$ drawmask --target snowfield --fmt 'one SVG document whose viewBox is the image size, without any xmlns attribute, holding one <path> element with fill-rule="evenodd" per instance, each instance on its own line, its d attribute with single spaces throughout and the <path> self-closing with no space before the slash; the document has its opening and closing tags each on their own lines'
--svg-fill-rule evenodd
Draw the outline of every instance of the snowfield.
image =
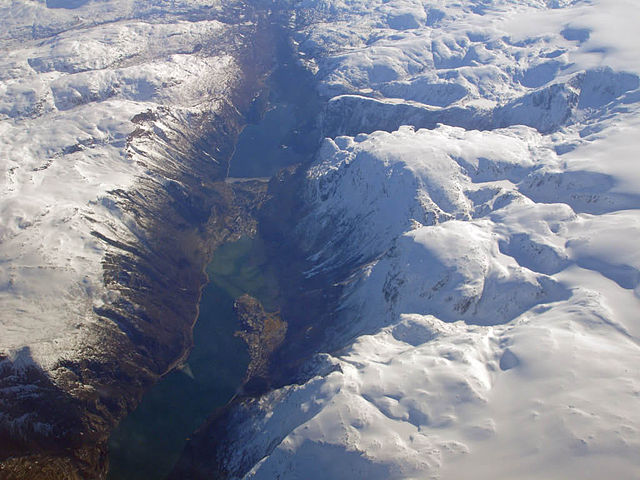
<svg viewBox="0 0 640 480">
<path fill-rule="evenodd" d="M 297 7 L 298 28 L 295 38 L 303 61 L 317 74 L 320 92 L 328 101 L 323 127 L 328 136 L 307 176 L 305 191 L 307 213 L 295 232 L 315 265 L 307 274 L 351 268 L 340 304 L 339 326 L 330 328 L 324 351 L 307 367 L 315 372 L 302 380 L 236 407 L 229 423 L 229 444 L 217 452 L 219 464 L 235 479 L 425 479 L 498 478 L 523 479 L 640 478 L 640 253 L 640 179 L 637 161 L 640 144 L 639 35 L 632 19 L 640 19 L 640 5 L 630 1 L 440 1 L 436 0 L 336 1 L 303 0 Z"/>
<path fill-rule="evenodd" d="M 30 1 L 16 0 L 0 4 L 0 272 L 0 478 L 104 478 L 107 468 L 107 439 L 114 425 L 137 405 L 143 392 L 161 375 L 174 367 L 189 347 L 206 264 L 217 238 L 206 227 L 215 197 L 212 191 L 225 176 L 235 137 L 271 56 L 268 45 L 261 61 L 250 42 L 258 28 L 258 16 L 251 8 L 233 1 L 226 2 L 121 0 L 101 1 L 65 0 Z M 220 236 L 244 227 L 239 221 Z M 246 74 L 247 56 L 252 56 L 251 73 Z"/>
<path fill-rule="evenodd" d="M 0 69 L 0 199 L 0 329 L 0 353 L 13 361 L 21 354 L 46 370 L 84 346 L 96 343 L 88 325 L 100 321 L 92 310 L 110 301 L 115 294 L 104 287 L 102 263 L 107 245 L 90 233 L 97 229 L 124 240 L 136 242 L 136 221 L 117 207 L 108 192 L 132 188 L 138 178 L 150 175 L 128 147 L 129 136 L 139 127 L 130 120 L 137 115 L 162 106 L 184 115 L 196 115 L 217 110 L 216 102 L 223 98 L 239 74 L 233 58 L 222 51 L 214 57 L 193 52 L 194 47 L 218 42 L 228 28 L 216 20 L 185 21 L 180 14 L 196 16 L 201 5 L 183 1 L 173 17 L 169 14 L 160 21 L 148 21 L 155 9 L 163 9 L 163 3 L 123 1 L 67 8 L 47 8 L 53 2 L 13 2 L 2 7 L 4 46 Z"/>
</svg>

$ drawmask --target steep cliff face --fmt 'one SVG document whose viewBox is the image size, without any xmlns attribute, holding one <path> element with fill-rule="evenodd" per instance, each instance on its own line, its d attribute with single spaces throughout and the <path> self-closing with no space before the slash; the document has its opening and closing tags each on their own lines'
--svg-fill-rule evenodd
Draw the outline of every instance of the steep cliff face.
<svg viewBox="0 0 640 480">
<path fill-rule="evenodd" d="M 628 2 L 386 1 L 297 2 L 294 40 L 327 105 L 323 119 L 324 142 L 313 165 L 281 181 L 280 190 L 301 201 L 290 211 L 289 223 L 266 227 L 275 243 L 285 236 L 293 259 L 281 272 L 298 290 L 281 312 L 290 327 L 273 374 L 281 388 L 238 401 L 197 435 L 187 449 L 176 478 L 190 470 L 195 478 L 410 478 L 600 478 L 610 473 L 631 479 L 639 469 L 640 419 L 631 405 L 637 404 L 639 347 L 637 232 L 640 183 L 635 167 L 639 125 L 637 35 L 627 19 L 639 10 Z"/>
<path fill-rule="evenodd" d="M 224 183 L 234 144 L 247 115 L 256 115 L 254 102 L 273 63 L 271 24 L 266 11 L 234 1 L 214 6 L 193 2 L 162 3 L 115 1 L 72 5 L 67 2 L 17 3 L 4 9 L 4 49 L 0 103 L 4 178 L 2 196 L 1 336 L 0 341 L 0 477 L 5 478 L 102 478 L 106 472 L 105 442 L 113 425 L 136 405 L 145 389 L 181 360 L 191 345 L 191 328 L 196 316 L 200 291 L 206 279 L 203 270 L 217 244 L 256 230 L 252 214 L 263 200 L 264 189 L 255 183 L 228 185 Z"/>
</svg>

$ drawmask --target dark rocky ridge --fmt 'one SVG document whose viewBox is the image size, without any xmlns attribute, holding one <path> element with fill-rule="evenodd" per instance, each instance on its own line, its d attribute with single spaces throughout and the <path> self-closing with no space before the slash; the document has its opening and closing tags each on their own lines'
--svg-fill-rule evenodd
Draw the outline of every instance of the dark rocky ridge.
<svg viewBox="0 0 640 480">
<path fill-rule="evenodd" d="M 5 393 L 0 400 L 0 479 L 82 479 L 103 478 L 107 472 L 106 441 L 112 427 L 138 403 L 144 391 L 161 376 L 178 364 L 190 348 L 192 327 L 202 286 L 207 281 L 203 271 L 217 245 L 254 232 L 256 225 L 253 214 L 264 199 L 264 187 L 258 181 L 229 185 L 223 182 L 236 139 L 247 116 L 256 115 L 253 100 L 264 86 L 264 79 L 272 65 L 272 29 L 266 11 L 232 3 L 221 20 L 242 22 L 234 26 L 227 45 L 202 48 L 231 48 L 243 70 L 227 97 L 200 115 L 174 108 L 161 108 L 133 118 L 138 127 L 129 137 L 126 148 L 130 156 L 147 169 L 147 175 L 139 178 L 133 189 L 111 191 L 113 208 L 126 213 L 135 223 L 128 232 L 112 231 L 109 226 L 96 224 L 94 236 L 106 244 L 108 252 L 103 261 L 105 286 L 118 294 L 113 302 L 94 310 L 100 321 L 90 334 L 95 341 L 56 366 L 50 378 L 36 366 L 16 369 L 7 358 L 0 358 L 0 385 Z M 24 416 L 29 420 L 17 426 L 15 420 Z"/>
</svg>

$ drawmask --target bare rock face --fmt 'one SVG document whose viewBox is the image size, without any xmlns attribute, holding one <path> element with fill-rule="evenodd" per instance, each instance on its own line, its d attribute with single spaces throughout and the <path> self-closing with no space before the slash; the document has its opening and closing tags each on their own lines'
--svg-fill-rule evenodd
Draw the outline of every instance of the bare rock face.
<svg viewBox="0 0 640 480">
<path fill-rule="evenodd" d="M 243 393 L 210 417 L 189 443 L 171 478 L 315 479 L 494 478 L 633 478 L 640 469 L 639 349 L 640 271 L 640 178 L 637 167 L 640 102 L 640 36 L 633 21 L 640 7 L 627 0 L 458 0 L 330 0 L 281 2 L 292 45 L 325 106 L 319 121 L 326 138 L 312 164 L 278 174 L 266 190 L 250 182 L 237 186 L 223 185 L 233 144 L 245 120 L 265 105 L 261 81 L 273 62 L 264 49 L 271 41 L 267 2 L 256 10 L 234 1 L 212 6 L 193 0 L 164 1 L 113 0 L 101 3 L 15 0 L 3 13 L 7 56 L 0 58 L 0 158 L 4 171 L 0 217 L 0 328 L 0 475 L 9 478 L 99 478 L 105 475 L 104 441 L 111 426 L 136 404 L 145 388 L 184 358 L 202 282 L 202 267 L 218 244 L 258 230 L 278 269 L 279 313 L 267 312 L 254 297 L 240 297 L 235 305 L 252 358 Z"/>
<path fill-rule="evenodd" d="M 639 8 L 619 0 L 511 2 L 507 0 L 354 0 L 296 3 L 295 42 L 326 104 L 321 125 L 326 138 L 312 165 L 274 179 L 271 187 L 281 192 L 264 205 L 260 232 L 281 259 L 282 315 L 288 332 L 272 361 L 273 390 L 237 399 L 193 436 L 172 478 L 285 479 L 524 478 L 607 477 L 633 478 L 640 469 L 640 415 L 637 411 L 640 349 L 639 288 L 640 179 L 637 169 L 640 68 L 637 52 L 640 37 L 629 19 Z"/>
</svg>

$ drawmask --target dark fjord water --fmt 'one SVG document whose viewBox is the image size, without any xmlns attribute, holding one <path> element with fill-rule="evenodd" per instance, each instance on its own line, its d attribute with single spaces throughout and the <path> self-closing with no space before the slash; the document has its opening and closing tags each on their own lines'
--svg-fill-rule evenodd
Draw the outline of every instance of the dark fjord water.
<svg viewBox="0 0 640 480">
<path fill-rule="evenodd" d="M 269 177 L 279 169 L 300 162 L 304 160 L 304 153 L 300 153 L 292 144 L 297 134 L 295 108 L 287 104 L 274 104 L 270 110 L 266 112 L 261 122 L 255 125 L 249 125 L 243 130 L 232 161 L 228 177 L 234 178 L 243 177 L 254 178 Z"/>
<path fill-rule="evenodd" d="M 189 435 L 200 426 L 215 409 L 225 405 L 241 388 L 249 359 L 247 348 L 243 341 L 233 335 L 240 328 L 233 307 L 233 300 L 246 292 L 261 300 L 267 310 L 276 304 L 277 284 L 267 261 L 263 246 L 259 238 L 251 239 L 245 238 L 236 242 L 224 244 L 216 251 L 207 271 L 211 280 L 204 290 L 200 305 L 200 313 L 194 329 L 194 346 L 185 366 L 167 375 L 146 394 L 138 408 L 119 425 L 110 438 L 110 480 L 148 480 L 161 479 L 168 475 L 179 457 Z"/>
<path fill-rule="evenodd" d="M 180 456 L 187 439 L 216 409 L 227 404 L 242 387 L 249 360 L 247 346 L 234 334 L 240 327 L 233 308 L 234 299 L 246 293 L 258 299 L 267 311 L 277 310 L 277 278 L 268 261 L 262 241 L 258 237 L 221 245 L 215 252 L 207 271 L 210 281 L 203 291 L 199 316 L 194 329 L 194 345 L 185 367 L 169 373 L 147 393 L 136 410 L 123 420 L 109 440 L 110 460 L 109 480 L 161 480 L 167 476 Z M 285 36 L 278 40 L 278 64 L 269 81 L 268 106 L 263 115 L 244 129 L 238 140 L 228 176 L 236 178 L 272 177 L 281 168 L 297 163 L 309 162 L 317 149 L 319 137 L 316 121 L 320 103 L 309 74 L 293 58 Z"/>
<path fill-rule="evenodd" d="M 319 135 L 317 123 L 317 114 L 320 108 L 320 102 L 313 88 L 313 83 L 309 73 L 287 56 L 291 53 L 282 45 L 279 54 L 282 58 L 277 69 L 272 73 L 268 102 L 269 106 L 263 116 L 257 123 L 247 125 L 241 134 L 230 164 L 229 177 L 236 178 L 258 178 L 270 177 L 282 168 L 298 163 L 306 163 L 311 160 L 318 147 Z"/>
</svg>

